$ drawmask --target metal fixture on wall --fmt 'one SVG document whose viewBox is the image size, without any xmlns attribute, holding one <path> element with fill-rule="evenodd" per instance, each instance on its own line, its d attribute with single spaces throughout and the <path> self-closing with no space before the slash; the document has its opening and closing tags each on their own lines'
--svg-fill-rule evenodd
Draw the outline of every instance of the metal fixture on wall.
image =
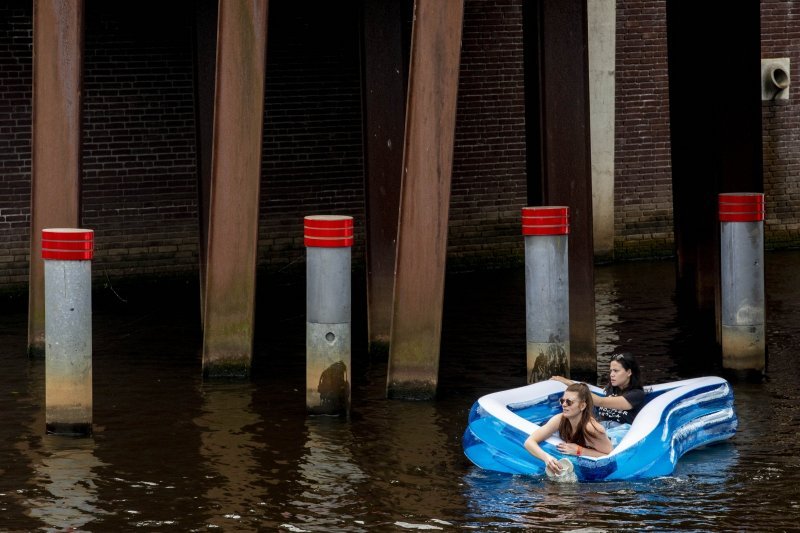
<svg viewBox="0 0 800 533">
<path fill-rule="evenodd" d="M 771 59 L 761 59 L 761 66 L 762 94 L 762 100 L 788 100 L 789 96 L 790 76 L 790 58 L 773 58 Z"/>
</svg>

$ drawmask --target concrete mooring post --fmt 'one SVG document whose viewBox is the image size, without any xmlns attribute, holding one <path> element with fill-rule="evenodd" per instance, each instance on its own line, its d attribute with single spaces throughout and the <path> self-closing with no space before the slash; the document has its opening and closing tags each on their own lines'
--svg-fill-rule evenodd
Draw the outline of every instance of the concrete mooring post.
<svg viewBox="0 0 800 533">
<path fill-rule="evenodd" d="M 353 218 L 348 216 L 318 215 L 304 217 L 304 241 L 307 248 L 307 322 L 306 401 L 308 411 L 313 414 L 347 415 L 350 407 L 351 368 L 351 249 L 353 242 Z"/>
<path fill-rule="evenodd" d="M 724 369 L 747 374 L 763 374 L 766 366 L 764 260 L 764 220 L 765 214 L 763 193 L 725 193 L 719 195 L 720 245 L 720 307 L 722 359 Z"/>
<path fill-rule="evenodd" d="M 528 384 L 548 379 L 553 375 L 569 376 L 570 364 L 568 245 L 569 221 L 569 208 L 560 206 L 544 207 L 526 207 L 522 209 L 522 231 L 525 241 L 526 316 L 527 366 Z"/>
<path fill-rule="evenodd" d="M 57 228 L 42 230 L 42 257 L 44 261 L 45 309 L 45 374 L 46 432 L 50 434 L 83 436 L 92 434 L 92 355 L 91 262 L 93 255 L 93 230 Z"/>
</svg>

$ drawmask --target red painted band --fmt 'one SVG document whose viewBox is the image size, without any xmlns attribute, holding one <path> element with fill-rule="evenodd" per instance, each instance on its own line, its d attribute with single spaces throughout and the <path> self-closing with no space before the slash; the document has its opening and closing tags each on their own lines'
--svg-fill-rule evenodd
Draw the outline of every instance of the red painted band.
<svg viewBox="0 0 800 533">
<path fill-rule="evenodd" d="M 94 232 L 93 230 L 58 228 L 59 229 L 42 229 L 42 238 L 47 240 L 68 241 L 92 241 Z"/>
<path fill-rule="evenodd" d="M 567 235 L 569 232 L 569 207 L 561 206 L 539 206 L 535 207 L 526 207 L 522 208 L 522 234 L 527 236 L 530 235 Z"/>
<path fill-rule="evenodd" d="M 348 216 L 315 215 L 304 217 L 304 228 L 329 229 L 334 229 L 353 228 L 353 218 Z"/>
<path fill-rule="evenodd" d="M 93 251 L 70 251 L 48 250 L 42 250 L 42 259 L 59 260 L 91 260 L 93 256 Z"/>
<path fill-rule="evenodd" d="M 333 248 L 344 247 L 349 247 L 353 245 L 354 241 L 353 237 L 345 238 L 337 238 L 331 239 L 310 237 L 306 236 L 304 239 L 304 243 L 306 247 L 329 247 Z"/>
<path fill-rule="evenodd" d="M 91 260 L 93 257 L 93 244 L 94 230 L 70 228 L 48 228 L 42 230 L 42 258 L 54 260 Z"/>
<path fill-rule="evenodd" d="M 523 226 L 529 226 L 544 225 L 548 226 L 553 225 L 568 225 L 569 221 L 568 216 L 522 216 L 522 222 Z"/>
<path fill-rule="evenodd" d="M 314 228 L 304 227 L 304 236 L 307 237 L 337 238 L 349 238 L 353 237 L 353 228 L 327 228 L 323 229 L 319 228 Z"/>
<path fill-rule="evenodd" d="M 62 241 L 42 240 L 42 249 L 67 251 L 80 250 L 93 250 L 93 241 Z"/>
<path fill-rule="evenodd" d="M 537 206 L 533 207 L 522 207 L 522 216 L 569 216 L 569 208 L 564 206 Z"/>
<path fill-rule="evenodd" d="M 764 193 L 723 193 L 719 195 L 719 220 L 722 222 L 754 222 L 763 221 L 765 218 Z"/>
<path fill-rule="evenodd" d="M 756 222 L 765 220 L 765 215 L 762 211 L 761 213 L 734 213 L 730 214 L 724 213 L 720 213 L 719 218 L 720 222 Z"/>
<path fill-rule="evenodd" d="M 720 193 L 719 198 L 720 202 L 753 204 L 758 203 L 763 203 L 764 193 Z"/>
<path fill-rule="evenodd" d="M 559 226 L 523 226 L 522 233 L 524 236 L 539 235 L 541 236 L 546 235 L 569 235 L 569 226 L 557 225 Z"/>
<path fill-rule="evenodd" d="M 764 204 L 729 204 L 720 202 L 719 209 L 719 213 L 736 213 L 759 212 L 764 212 Z"/>
</svg>

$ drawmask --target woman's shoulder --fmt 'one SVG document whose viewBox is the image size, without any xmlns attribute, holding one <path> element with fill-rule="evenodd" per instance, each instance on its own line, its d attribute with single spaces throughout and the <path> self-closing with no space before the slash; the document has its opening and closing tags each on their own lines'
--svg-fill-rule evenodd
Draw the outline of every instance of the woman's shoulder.
<svg viewBox="0 0 800 533">
<path fill-rule="evenodd" d="M 595 434 L 600 434 L 605 432 L 605 428 L 594 418 L 590 418 L 587 423 L 588 429 L 590 429 L 591 433 L 597 435 Z"/>
</svg>

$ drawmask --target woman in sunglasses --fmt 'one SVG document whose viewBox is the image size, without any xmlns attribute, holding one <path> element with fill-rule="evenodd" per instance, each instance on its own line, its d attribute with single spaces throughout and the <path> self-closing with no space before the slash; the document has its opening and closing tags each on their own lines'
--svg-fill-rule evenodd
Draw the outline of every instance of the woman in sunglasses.
<svg viewBox="0 0 800 533">
<path fill-rule="evenodd" d="M 613 355 L 609 365 L 609 382 L 605 388 L 606 397 L 592 394 L 594 405 L 598 406 L 598 416 L 601 424 L 607 429 L 628 425 L 623 429 L 627 429 L 643 405 L 645 398 L 645 392 L 642 384 L 639 365 L 631 353 L 627 352 Z M 575 382 L 561 376 L 554 376 L 550 378 L 571 386 Z"/>
<path fill-rule="evenodd" d="M 554 472 L 559 473 L 562 467 L 558 460 L 541 448 L 539 444 L 557 431 L 564 442 L 558 444 L 556 449 L 563 454 L 580 456 L 584 455 L 594 457 L 606 455 L 612 451 L 612 445 L 604 429 L 593 416 L 593 404 L 592 395 L 587 385 L 583 383 L 573 383 L 568 386 L 560 400 L 562 413 L 557 414 L 536 430 L 526 439 L 524 446 L 530 453 L 544 462 L 547 468 Z"/>
</svg>

